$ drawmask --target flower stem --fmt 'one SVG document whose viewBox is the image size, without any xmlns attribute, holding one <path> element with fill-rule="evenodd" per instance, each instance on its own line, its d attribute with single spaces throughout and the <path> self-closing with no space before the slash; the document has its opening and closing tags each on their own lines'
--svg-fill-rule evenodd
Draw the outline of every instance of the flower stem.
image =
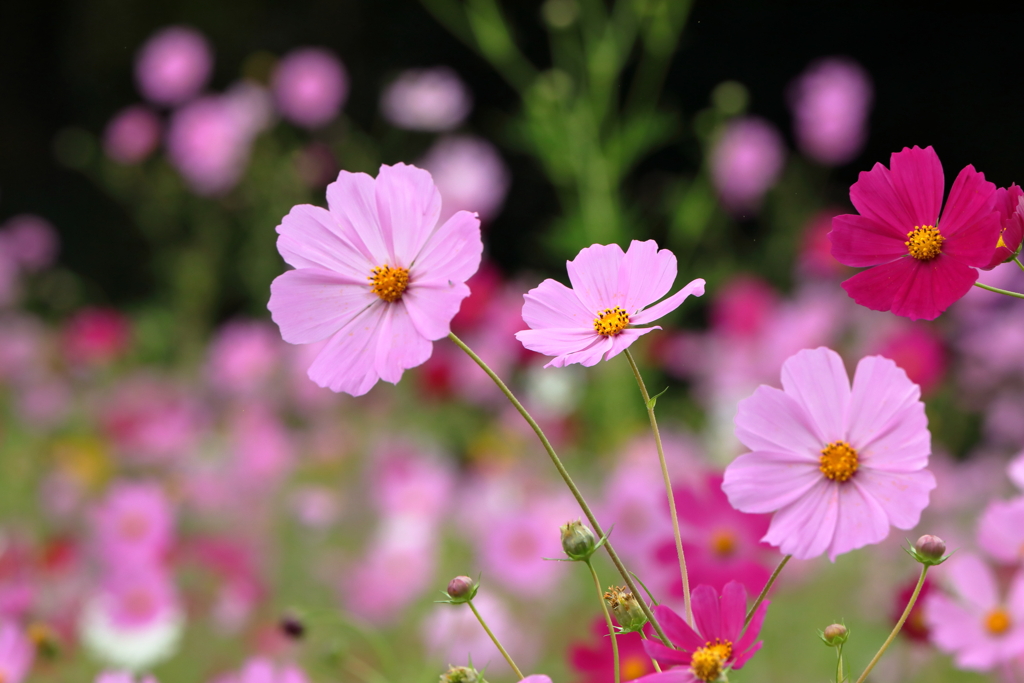
<svg viewBox="0 0 1024 683">
<path fill-rule="evenodd" d="M 605 538 L 605 534 L 582 494 L 577 487 L 541 428 L 530 414 L 500 378 L 478 355 L 453 333 L 449 333 L 449 338 L 466 353 L 489 376 L 535 432 L 553 464 L 579 505 L 595 533 L 599 538 Z M 606 540 L 603 545 L 613 563 L 634 595 L 640 594 L 629 572 L 615 551 L 610 540 Z M 642 609 L 664 644 L 671 647 L 670 642 L 645 601 L 638 600 Z"/>
<path fill-rule="evenodd" d="M 923 564 L 919 580 L 902 615 L 887 639 L 875 655 L 859 678 L 856 683 L 863 683 L 866 678 L 888 648 L 901 629 L 913 608 L 918 598 L 925 580 L 929 566 Z"/>
<path fill-rule="evenodd" d="M 745 618 L 744 627 L 748 625 L 752 619 L 757 609 L 766 597 L 771 588 L 784 567 L 793 555 L 785 555 L 775 569 L 759 595 L 747 613 Z"/>
<path fill-rule="evenodd" d="M 1018 256 L 1013 256 L 1013 260 L 1018 266 L 1023 272 L 1024 270 L 1024 265 L 1020 260 Z"/>
<path fill-rule="evenodd" d="M 689 582 L 673 491 L 665 457 L 663 446 L 652 402 L 637 365 L 627 347 L 624 354 L 629 363 L 637 382 L 648 413 L 649 419 L 654 437 L 661 470 L 665 486 L 677 555 L 681 574 L 684 602 L 685 615 L 687 623 L 692 626 L 694 622 L 691 603 Z"/>
<path fill-rule="evenodd" d="M 657 661 L 653 658 L 651 658 L 651 662 L 656 672 L 661 672 L 661 668 Z M 638 632 L 642 640 L 646 640 L 648 639 L 643 629 L 640 629 Z"/>
<path fill-rule="evenodd" d="M 844 678 L 843 673 L 843 664 L 842 651 L 843 645 L 840 643 L 837 647 L 837 662 L 836 683 L 843 683 Z"/>
<path fill-rule="evenodd" d="M 614 671 L 614 683 L 620 683 L 620 671 L 619 654 L 615 629 L 603 594 L 598 576 L 593 566 L 592 562 L 588 559 L 586 564 L 593 578 L 599 601 L 601 605 L 611 639 Z"/>
<path fill-rule="evenodd" d="M 524 676 L 497 638 L 489 628 L 471 600 L 466 601 L 481 625 L 498 649 L 509 665 L 521 681 Z"/>
<path fill-rule="evenodd" d="M 1013 297 L 1018 298 L 1024 299 L 1024 294 L 1019 293 L 1001 289 L 980 283 L 976 282 L 975 281 L 974 286 L 993 292 Z"/>
</svg>

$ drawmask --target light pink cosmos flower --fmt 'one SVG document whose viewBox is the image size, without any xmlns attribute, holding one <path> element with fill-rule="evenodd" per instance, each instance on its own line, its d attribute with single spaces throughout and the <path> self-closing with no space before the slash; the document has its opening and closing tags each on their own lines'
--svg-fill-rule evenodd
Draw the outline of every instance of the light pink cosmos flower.
<svg viewBox="0 0 1024 683">
<path fill-rule="evenodd" d="M 567 266 L 572 289 L 552 279 L 547 279 L 524 296 L 523 319 L 531 329 L 518 332 L 516 336 L 526 348 L 555 358 L 543 367 L 562 367 L 576 362 L 588 367 L 618 355 L 641 336 L 660 327 L 633 327 L 653 322 L 674 310 L 690 295 L 703 296 L 705 283 L 704 279 L 694 279 L 674 295 L 652 306 L 657 301 L 666 295 L 673 284 L 677 273 L 677 258 L 667 249 L 659 250 L 655 241 L 633 241 L 625 254 L 619 245 L 593 245 L 582 250 Z"/>
<path fill-rule="evenodd" d="M 995 559 L 1006 564 L 1017 564 L 1024 556 L 1024 497 L 1020 497 L 1008 501 L 994 500 L 987 505 L 978 522 L 977 531 L 977 541 L 979 546 Z"/>
<path fill-rule="evenodd" d="M 268 307 L 286 342 L 302 345 L 330 338 L 309 369 L 309 377 L 321 386 L 355 395 L 365 394 L 380 379 L 396 384 L 406 369 L 422 364 L 431 355 L 433 341 L 448 335 L 451 321 L 470 289 L 463 283 L 477 270 L 483 250 L 478 217 L 462 210 L 438 226 L 442 200 L 428 173 L 411 165 L 382 166 L 376 180 L 366 174 L 341 172 L 336 182 L 327 187 L 328 210 L 308 205 L 295 206 L 278 227 L 278 249 L 286 261 L 296 268 L 273 280 Z"/>
<path fill-rule="evenodd" d="M 302 669 L 293 664 L 278 666 L 268 659 L 260 657 L 255 657 L 248 660 L 238 672 L 218 679 L 219 683 L 307 683 L 308 679 Z"/>
<path fill-rule="evenodd" d="M 752 396 L 740 402 L 735 420 L 737 438 L 753 452 L 740 456 L 726 468 L 722 487 L 734 508 L 749 513 L 775 512 L 768 531 L 762 540 L 799 559 L 810 559 L 827 551 L 831 560 L 840 554 L 883 540 L 892 525 L 905 530 L 915 527 L 936 483 L 933 474 L 926 469 L 930 452 L 930 435 L 919 388 L 890 360 L 876 356 L 864 357 L 858 364 L 852 388 L 840 356 L 825 347 L 799 352 L 782 365 L 782 390 L 761 385 Z"/>
<path fill-rule="evenodd" d="M 212 51 L 205 37 L 194 29 L 183 26 L 170 26 L 151 36 L 136 55 L 135 72 L 136 83 L 143 97 L 154 103 L 162 105 L 176 105 L 181 104 L 196 96 L 205 85 L 211 73 L 213 61 Z"/>
<path fill-rule="evenodd" d="M 763 196 L 774 184 L 784 165 L 786 153 L 781 136 L 772 124 L 757 117 L 745 117 L 729 122 L 711 151 L 710 162 L 712 180 L 725 208 L 732 213 L 741 215 L 756 211 L 760 206 Z"/>
<path fill-rule="evenodd" d="M 839 165 L 852 160 L 862 148 L 867 136 L 867 116 L 872 103 L 873 91 L 870 76 L 861 66 L 852 60 L 834 57 L 818 61 L 807 68 L 790 87 L 788 95 L 789 103 L 794 115 L 794 126 L 798 143 L 802 151 L 815 160 L 827 165 Z"/>
<path fill-rule="evenodd" d="M 19 625 L 12 621 L 4 620 L 0 625 L 0 678 L 6 683 L 21 683 L 27 676 L 33 664 L 35 652 L 35 647 Z"/>
<path fill-rule="evenodd" d="M 327 124 L 336 117 L 348 94 L 348 77 L 343 65 L 331 51 L 321 48 L 303 48 L 292 51 L 283 57 L 273 73 L 271 85 L 278 110 L 284 118 L 298 125 L 309 128 L 317 128 Z"/>
<path fill-rule="evenodd" d="M 162 131 L 162 123 L 155 113 L 144 105 L 134 105 L 119 111 L 108 123 L 103 134 L 103 150 L 112 161 L 127 165 L 139 163 L 149 156 L 159 144 Z"/>
<path fill-rule="evenodd" d="M 16 215 L 8 219 L 0 228 L 0 249 L 13 260 L 20 270 L 31 272 L 40 271 L 52 265 L 56 259 L 60 246 L 57 231 L 48 220 L 38 215 L 26 213 Z"/>
<path fill-rule="evenodd" d="M 434 144 L 419 163 L 425 169 L 430 172 L 443 199 L 441 220 L 445 221 L 456 212 L 462 210 L 476 211 L 485 223 L 496 217 L 502 207 L 511 181 L 510 174 L 498 150 L 488 141 L 472 136 L 454 135 L 442 137 Z"/>
<path fill-rule="evenodd" d="M 124 671 L 103 671 L 94 678 L 94 683 L 136 683 L 136 675 L 130 672 Z M 151 674 L 140 678 L 138 683 L 158 683 L 156 678 Z"/>
<path fill-rule="evenodd" d="M 249 320 L 235 320 L 224 325 L 217 332 L 208 349 L 207 368 L 207 379 L 214 388 L 228 394 L 251 395 L 266 387 L 277 368 L 283 354 L 283 345 L 272 325 L 265 321 Z"/>
<path fill-rule="evenodd" d="M 216 195 L 225 193 L 235 186 L 243 174 L 249 157 L 251 137 L 248 131 L 238 121 L 235 109 L 224 96 L 205 96 L 176 111 L 170 121 L 167 138 L 167 150 L 170 161 L 184 177 L 190 188 L 199 195 Z"/>
<path fill-rule="evenodd" d="M 1011 581 L 1008 593 L 1005 597 L 1001 597 L 995 574 L 978 556 L 968 553 L 958 553 L 945 565 L 943 575 L 952 594 L 944 594 L 936 590 L 930 594 L 924 606 L 924 619 L 930 631 L 932 643 L 941 650 L 954 655 L 957 666 L 963 669 L 989 671 L 1024 654 L 1024 573 L 1018 571 Z"/>
<path fill-rule="evenodd" d="M 386 119 L 396 126 L 404 129 L 439 132 L 449 130 L 461 124 L 472 108 L 472 95 L 452 68 L 442 66 L 428 69 L 412 69 L 404 72 L 386 88 L 381 98 L 381 110 Z"/>
<path fill-rule="evenodd" d="M 101 555 L 112 568 L 127 562 L 153 564 L 159 562 L 170 549 L 173 538 L 174 515 L 169 502 L 159 485 L 150 483 L 119 483 L 112 486 L 104 499 L 97 508 L 93 518 L 96 538 Z"/>
</svg>

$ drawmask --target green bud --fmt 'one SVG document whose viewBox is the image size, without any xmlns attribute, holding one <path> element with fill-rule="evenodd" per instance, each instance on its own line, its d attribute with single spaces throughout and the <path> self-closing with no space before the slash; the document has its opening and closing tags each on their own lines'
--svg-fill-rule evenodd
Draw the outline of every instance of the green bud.
<svg viewBox="0 0 1024 683">
<path fill-rule="evenodd" d="M 822 640 L 827 646 L 834 647 L 844 644 L 847 640 L 849 636 L 849 630 L 845 625 L 836 623 L 829 626 L 820 634 Z"/>
<path fill-rule="evenodd" d="M 471 666 L 459 667 L 454 667 L 450 666 L 449 670 L 440 676 L 440 683 L 487 683 L 482 675 Z"/>
<path fill-rule="evenodd" d="M 623 632 L 633 632 L 638 631 L 647 623 L 647 619 L 636 597 L 625 587 L 618 587 L 612 586 L 604 595 L 604 599 Z"/>
<path fill-rule="evenodd" d="M 922 535 L 914 544 L 908 552 L 913 558 L 922 564 L 929 566 L 935 566 L 941 564 L 951 556 L 946 554 L 946 543 L 940 538 L 933 535 Z"/>
<path fill-rule="evenodd" d="M 573 560 L 580 561 L 587 561 L 595 550 L 597 545 L 594 533 L 577 519 L 560 527 L 562 548 L 568 557 Z"/>
</svg>

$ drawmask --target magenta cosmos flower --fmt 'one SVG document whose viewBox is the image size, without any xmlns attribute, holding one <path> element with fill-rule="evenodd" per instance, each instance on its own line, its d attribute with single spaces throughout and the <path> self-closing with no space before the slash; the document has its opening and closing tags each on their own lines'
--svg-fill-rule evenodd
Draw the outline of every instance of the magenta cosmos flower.
<svg viewBox="0 0 1024 683">
<path fill-rule="evenodd" d="M 285 261 L 296 268 L 273 280 L 268 307 L 286 342 L 303 345 L 329 339 L 307 372 L 316 384 L 353 395 L 363 395 L 380 379 L 397 384 L 405 369 L 420 365 L 431 356 L 432 342 L 449 334 L 450 323 L 470 289 L 464 283 L 479 267 L 482 249 L 479 218 L 474 214 L 463 210 L 438 226 L 442 201 L 429 173 L 411 165 L 382 166 L 376 179 L 364 174 L 343 172 L 327 189 L 328 210 L 309 205 L 295 206 L 278 227 L 278 248 Z"/>
<path fill-rule="evenodd" d="M 653 609 L 668 638 L 680 649 L 672 649 L 652 639 L 643 641 L 645 650 L 664 667 L 687 667 L 669 669 L 637 679 L 645 683 L 683 683 L 716 681 L 723 672 L 732 669 L 738 670 L 760 649 L 762 641 L 754 642 L 759 633 L 769 602 L 765 599 L 757 609 L 746 629 L 744 623 L 747 606 L 747 592 L 739 582 L 731 582 L 725 585 L 720 598 L 714 589 L 706 585 L 697 586 L 692 593 L 692 606 L 696 630 L 692 629 L 678 614 L 661 604 Z"/>
<path fill-rule="evenodd" d="M 995 208 L 999 213 L 1002 227 L 995 252 L 990 262 L 982 269 L 989 270 L 1015 256 L 1020 247 L 1024 233 L 1024 191 L 1014 183 L 1008 188 L 1000 188 L 996 190 Z"/>
<path fill-rule="evenodd" d="M 577 362 L 588 367 L 619 354 L 641 336 L 659 327 L 638 328 L 633 326 L 653 322 L 677 308 L 690 295 L 702 296 L 705 280 L 696 278 L 674 295 L 655 305 L 649 306 L 667 294 L 677 275 L 676 257 L 668 250 L 659 250 L 653 240 L 642 242 L 634 240 L 625 254 L 618 245 L 593 245 L 582 250 L 567 266 L 572 289 L 549 278 L 524 296 L 523 319 L 531 329 L 518 332 L 516 336 L 527 349 L 556 357 L 544 367 L 560 367 Z"/>
<path fill-rule="evenodd" d="M 733 506 L 744 513 L 776 513 L 763 540 L 800 559 L 810 559 L 827 551 L 832 561 L 837 555 L 885 539 L 891 525 L 908 530 L 916 525 L 936 482 L 931 472 L 925 469 L 930 453 L 930 435 L 919 389 L 893 361 L 877 356 L 865 357 L 858 363 L 852 390 L 841 357 L 825 347 L 798 352 L 782 365 L 782 390 L 761 385 L 752 396 L 740 402 L 735 420 L 737 438 L 753 452 L 740 456 L 726 468 L 722 487 Z"/>
<path fill-rule="evenodd" d="M 961 171 L 954 182 L 941 217 L 944 178 L 940 161 L 932 147 L 921 149 L 916 146 L 891 155 L 890 170 L 878 162 L 870 172 L 861 172 L 858 181 L 851 187 L 850 199 L 861 215 L 842 215 L 834 217 L 830 234 L 833 256 L 843 264 L 855 267 L 872 267 L 843 282 L 842 286 L 856 302 L 872 310 L 887 311 L 912 319 L 934 319 L 951 304 L 965 295 L 978 278 L 977 268 L 987 266 L 993 258 L 1001 227 L 1000 215 L 995 209 L 996 187 L 970 164 Z"/>
</svg>

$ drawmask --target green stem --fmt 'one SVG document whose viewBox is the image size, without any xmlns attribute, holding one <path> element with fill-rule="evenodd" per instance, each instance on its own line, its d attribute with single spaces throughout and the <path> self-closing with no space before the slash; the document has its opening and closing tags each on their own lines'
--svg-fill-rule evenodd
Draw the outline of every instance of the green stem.
<svg viewBox="0 0 1024 683">
<path fill-rule="evenodd" d="M 843 683 L 843 666 L 842 651 L 843 645 L 839 644 L 837 648 L 837 664 L 836 683 Z"/>
<path fill-rule="evenodd" d="M 592 511 L 541 428 L 530 414 L 505 384 L 489 366 L 459 338 L 451 332 L 448 337 L 467 354 L 491 379 L 527 422 L 536 434 L 556 469 L 570 490 L 597 536 L 603 539 L 606 535 Z M 613 563 L 634 595 L 641 595 L 630 574 L 615 551 L 610 541 L 606 539 L 603 545 Z M 671 643 L 644 600 L 639 600 L 641 608 L 665 645 L 671 647 Z"/>
<path fill-rule="evenodd" d="M 748 625 L 753 617 L 757 609 L 766 597 L 771 588 L 784 567 L 793 555 L 785 555 L 775 569 L 756 600 L 747 613 L 745 619 L 744 626 Z"/>
<path fill-rule="evenodd" d="M 657 661 L 653 658 L 651 658 L 651 662 L 656 672 L 661 672 L 661 668 Z M 640 629 L 638 632 L 642 640 L 646 640 L 648 639 L 643 629 Z"/>
<path fill-rule="evenodd" d="M 1024 270 L 1024 264 L 1020 261 L 1018 256 L 1013 256 L 1013 260 L 1018 266 L 1023 272 Z"/>
<path fill-rule="evenodd" d="M 619 654 L 615 629 L 603 594 L 598 576 L 589 558 L 586 564 L 593 578 L 599 601 L 601 605 L 608 629 L 611 640 L 613 657 L 614 675 L 614 679 L 615 683 L 620 683 L 620 671 Z"/>
<path fill-rule="evenodd" d="M 863 683 L 864 681 L 898 634 L 913 608 L 918 598 L 924 583 L 929 566 L 923 564 L 919 580 L 901 617 L 887 639 L 875 655 L 859 678 L 856 683 Z"/>
<path fill-rule="evenodd" d="M 694 624 L 691 601 L 688 575 L 671 481 L 653 405 L 637 365 L 627 347 L 624 354 L 629 363 L 638 384 L 648 415 L 654 437 L 662 475 L 665 486 L 677 555 L 680 568 L 684 598 L 684 605 L 686 621 L 690 626 Z"/>
<path fill-rule="evenodd" d="M 993 292 L 1013 297 L 1018 298 L 1024 299 L 1024 294 L 1019 293 L 1001 289 L 980 283 L 976 282 L 975 281 L 974 285 L 980 288 Z"/>
<path fill-rule="evenodd" d="M 467 603 L 483 628 L 492 641 L 494 643 L 509 665 L 521 681 L 524 676 L 497 638 L 489 628 L 471 600 L 468 600 Z"/>
</svg>

